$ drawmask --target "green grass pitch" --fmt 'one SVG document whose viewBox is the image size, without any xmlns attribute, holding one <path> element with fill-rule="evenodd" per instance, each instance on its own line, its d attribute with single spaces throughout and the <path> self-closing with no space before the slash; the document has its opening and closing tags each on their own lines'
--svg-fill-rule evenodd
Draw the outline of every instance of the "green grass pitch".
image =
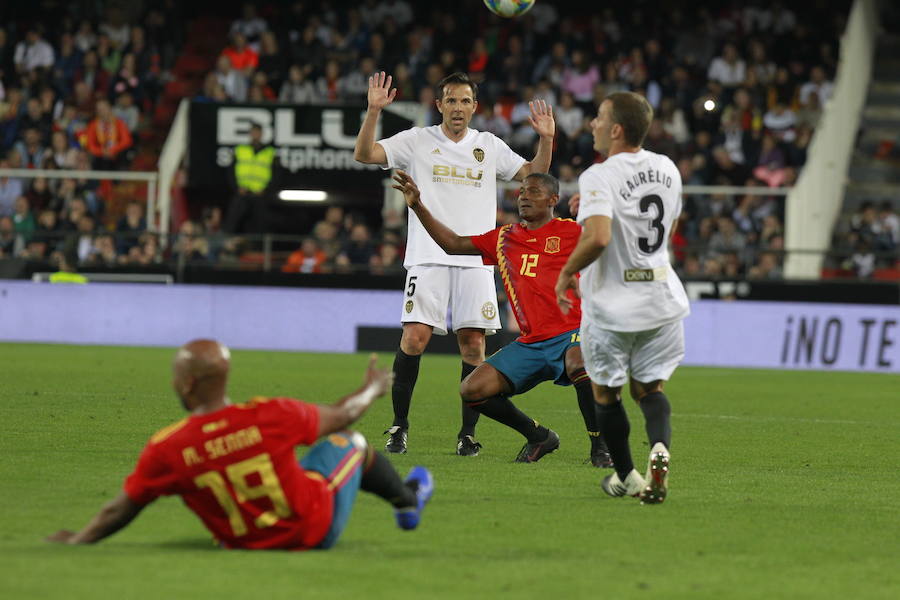
<svg viewBox="0 0 900 600">
<path fill-rule="evenodd" d="M 427 464 L 436 476 L 436 493 L 417 532 L 398 531 L 387 504 L 362 493 L 346 532 L 334 550 L 326 552 L 232 552 L 215 549 L 200 522 L 175 499 L 164 499 L 145 510 L 129 528 L 92 547 L 65 547 L 44 543 L 42 538 L 60 528 L 80 528 L 119 488 L 148 436 L 183 415 L 169 386 L 172 349 L 154 349 L 2 344 L 0 356 L 0 598 L 288 598 L 293 599 L 369 598 L 896 598 L 900 587 L 900 479 L 897 468 L 900 433 L 900 376 L 886 375 L 682 368 L 666 388 L 673 403 L 674 436 L 669 499 L 662 506 L 640 506 L 636 500 L 607 498 L 597 485 L 604 472 L 583 464 L 588 446 L 572 389 L 544 384 L 519 400 L 520 407 L 561 434 L 562 448 L 533 466 L 511 463 L 522 443 L 517 434 L 484 418 L 479 427 L 482 455 L 471 459 L 454 456 L 458 416 L 458 358 L 425 355 L 411 413 L 410 454 L 391 458 L 403 474 L 415 463 Z M 357 387 L 367 358 L 363 355 L 323 355 L 237 351 L 233 354 L 231 396 L 240 402 L 255 394 L 286 395 L 328 403 Z M 358 428 L 379 448 L 390 420 L 390 399 L 384 398 L 362 419 Z M 628 400 L 636 462 L 642 470 L 647 450 L 640 411 Z"/>
</svg>

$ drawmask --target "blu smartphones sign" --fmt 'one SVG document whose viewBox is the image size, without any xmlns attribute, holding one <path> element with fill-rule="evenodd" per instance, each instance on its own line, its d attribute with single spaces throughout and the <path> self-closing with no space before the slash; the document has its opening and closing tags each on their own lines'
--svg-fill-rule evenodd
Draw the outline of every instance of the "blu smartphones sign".
<svg viewBox="0 0 900 600">
<path fill-rule="evenodd" d="M 719 366 L 883 372 L 900 374 L 900 307 L 879 305 L 817 304 L 767 302 L 729 302 L 700 300 L 692 303 L 692 314 L 685 322 L 687 351 L 684 364 Z"/>
<path fill-rule="evenodd" d="M 251 125 L 258 124 L 262 129 L 262 141 L 275 147 L 282 170 L 282 187 L 304 188 L 314 184 L 343 188 L 358 188 L 378 184 L 384 175 L 377 165 L 364 165 L 354 160 L 353 153 L 356 137 L 365 114 L 365 106 L 310 105 L 232 105 L 195 102 L 191 104 L 189 147 L 191 185 L 203 187 L 221 186 L 228 176 L 227 171 L 233 168 L 235 146 L 249 143 Z M 392 135 L 413 125 L 410 119 L 386 110 L 379 121 L 375 139 Z"/>
</svg>

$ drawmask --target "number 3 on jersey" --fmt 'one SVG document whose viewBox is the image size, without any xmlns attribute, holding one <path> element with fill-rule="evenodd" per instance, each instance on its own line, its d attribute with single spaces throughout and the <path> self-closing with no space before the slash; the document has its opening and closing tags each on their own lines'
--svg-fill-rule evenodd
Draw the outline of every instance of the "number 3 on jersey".
<svg viewBox="0 0 900 600">
<path fill-rule="evenodd" d="M 648 195 L 640 199 L 639 204 L 639 208 L 642 214 L 646 215 L 652 205 L 656 208 L 656 217 L 649 224 L 648 228 L 652 231 L 656 231 L 656 240 L 650 245 L 648 237 L 638 237 L 638 247 L 642 253 L 651 254 L 661 247 L 665 240 L 665 228 L 663 224 L 664 212 L 664 206 L 661 198 L 657 195 Z"/>
</svg>

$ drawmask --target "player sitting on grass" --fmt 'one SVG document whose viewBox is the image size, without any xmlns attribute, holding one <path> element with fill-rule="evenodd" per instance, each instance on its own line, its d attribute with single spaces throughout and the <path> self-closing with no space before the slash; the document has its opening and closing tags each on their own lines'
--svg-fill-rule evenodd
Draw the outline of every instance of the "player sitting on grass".
<svg viewBox="0 0 900 600">
<path fill-rule="evenodd" d="M 371 449 L 361 434 L 345 429 L 391 386 L 392 374 L 377 367 L 372 356 L 363 387 L 332 405 L 315 405 L 284 398 L 255 398 L 246 404 L 232 405 L 225 393 L 231 355 L 226 347 L 213 340 L 194 340 L 178 350 L 173 367 L 173 386 L 190 416 L 155 433 L 143 451 L 133 472 L 125 481 L 123 491 L 78 532 L 62 530 L 46 539 L 67 544 L 93 543 L 111 535 L 131 522 L 144 507 L 160 496 L 178 494 L 224 547 L 247 549 L 325 549 L 334 545 L 346 524 L 359 488 L 380 496 L 394 506 L 399 528 L 416 529 L 423 508 L 433 493 L 433 479 L 425 467 L 414 467 L 404 483 L 386 458 Z M 298 464 L 295 455 L 295 445 L 315 445 Z"/>
<path fill-rule="evenodd" d="M 518 198 L 518 208 L 522 223 L 505 225 L 477 236 L 459 236 L 435 218 L 423 204 L 416 184 L 408 174 L 399 170 L 394 178 L 397 183 L 394 187 L 403 192 L 407 203 L 430 235 L 448 254 L 480 255 L 485 263 L 498 265 L 508 298 L 521 331 L 520 337 L 490 357 L 462 382 L 460 392 L 464 401 L 483 414 L 518 431 L 527 439 L 515 462 L 534 462 L 559 447 L 559 436 L 522 413 L 509 399 L 511 395 L 524 393 L 541 382 L 551 380 L 560 385 L 574 384 L 580 409 L 591 440 L 590 462 L 597 467 L 612 467 L 606 447 L 598 432 L 596 406 L 581 355 L 579 334 L 580 310 L 563 314 L 556 302 L 554 287 L 558 275 L 581 235 L 581 228 L 574 221 L 554 218 L 553 208 L 559 200 L 557 179 L 547 174 L 533 173 L 525 177 Z"/>
</svg>

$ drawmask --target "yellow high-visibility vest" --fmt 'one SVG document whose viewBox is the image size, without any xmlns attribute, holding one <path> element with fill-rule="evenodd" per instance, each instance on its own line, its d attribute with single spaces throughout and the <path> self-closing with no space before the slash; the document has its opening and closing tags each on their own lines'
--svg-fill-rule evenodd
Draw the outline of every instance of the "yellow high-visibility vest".
<svg viewBox="0 0 900 600">
<path fill-rule="evenodd" d="M 256 153 L 251 145 L 240 145 L 235 148 L 235 176 L 238 187 L 247 189 L 254 193 L 258 194 L 264 191 L 272 177 L 272 165 L 275 155 L 275 149 L 270 146 L 265 146 Z"/>
<path fill-rule="evenodd" d="M 78 273 L 59 271 L 50 275 L 49 280 L 50 283 L 61 283 L 84 284 L 88 283 L 87 277 Z"/>
</svg>

